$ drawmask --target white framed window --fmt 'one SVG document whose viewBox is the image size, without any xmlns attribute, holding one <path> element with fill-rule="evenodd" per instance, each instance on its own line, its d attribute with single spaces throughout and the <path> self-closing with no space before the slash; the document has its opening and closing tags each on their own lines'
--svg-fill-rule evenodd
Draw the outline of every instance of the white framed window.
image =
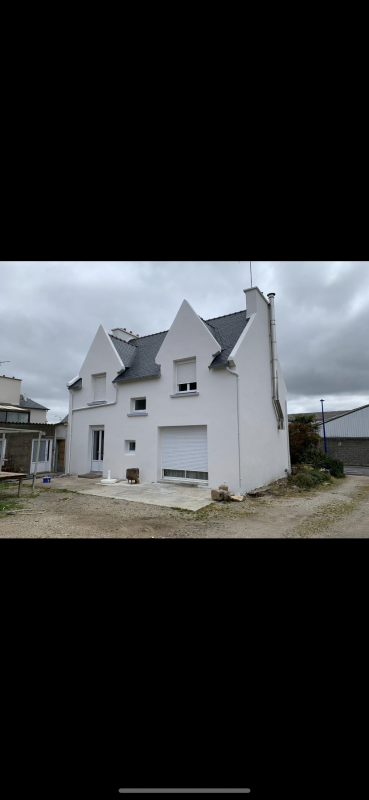
<svg viewBox="0 0 369 800">
<path fill-rule="evenodd" d="M 126 440 L 125 445 L 125 454 L 128 455 L 134 455 L 136 451 L 136 441 L 134 440 Z"/>
<path fill-rule="evenodd" d="M 93 400 L 94 403 L 102 402 L 106 402 L 106 373 L 102 374 L 96 375 L 93 376 L 93 391 L 94 395 Z"/>
<path fill-rule="evenodd" d="M 163 469 L 163 478 L 181 478 L 185 480 L 208 481 L 208 472 L 204 472 L 189 470 L 183 470 Z"/>
<path fill-rule="evenodd" d="M 193 391 L 197 391 L 196 361 L 196 359 L 191 359 L 186 361 L 178 362 L 176 366 L 176 392 L 181 393 Z"/>
<path fill-rule="evenodd" d="M 133 402 L 133 406 L 132 410 L 135 411 L 146 411 L 146 398 L 135 398 L 137 399 L 133 399 L 132 404 Z"/>
</svg>

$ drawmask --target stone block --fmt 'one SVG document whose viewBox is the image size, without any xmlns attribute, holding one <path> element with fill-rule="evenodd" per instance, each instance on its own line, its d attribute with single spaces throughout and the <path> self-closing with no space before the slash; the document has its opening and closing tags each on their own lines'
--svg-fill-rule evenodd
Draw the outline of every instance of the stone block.
<svg viewBox="0 0 369 800">
<path fill-rule="evenodd" d="M 212 490 L 211 492 L 211 496 L 213 501 L 223 501 L 224 499 L 224 494 L 225 494 L 223 490 Z"/>
<path fill-rule="evenodd" d="M 139 483 L 139 469 L 137 468 L 128 468 L 126 471 L 126 479 L 129 481 L 134 481 L 135 483 Z"/>
</svg>

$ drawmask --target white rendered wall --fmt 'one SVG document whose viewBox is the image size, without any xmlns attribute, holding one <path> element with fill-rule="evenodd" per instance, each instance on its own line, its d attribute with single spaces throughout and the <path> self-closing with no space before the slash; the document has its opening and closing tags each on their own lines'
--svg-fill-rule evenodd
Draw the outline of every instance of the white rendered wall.
<svg viewBox="0 0 369 800">
<path fill-rule="evenodd" d="M 8 403 L 12 405 L 19 405 L 20 399 L 21 383 L 21 379 L 16 379 L 5 377 L 0 376 L 0 403 L 4 404 Z"/>
<path fill-rule="evenodd" d="M 30 423 L 46 423 L 46 410 L 38 409 L 21 409 L 25 411 L 30 411 Z"/>
<path fill-rule="evenodd" d="M 251 317 L 240 345 L 234 356 L 235 369 L 240 375 L 240 416 L 242 493 L 286 476 L 285 470 L 289 468 L 288 430 L 279 430 L 272 399 L 273 392 L 269 327 L 269 307 L 265 299 L 255 289 L 247 294 L 247 306 L 252 309 L 256 308 L 256 314 Z M 278 362 L 279 396 L 282 409 L 285 415 L 286 389 L 281 369 Z M 278 343 L 278 308 L 276 304 L 276 327 Z M 285 419 L 285 428 L 288 428 L 288 419 Z"/>
<path fill-rule="evenodd" d="M 59 424 L 55 426 L 55 435 L 56 439 L 60 440 L 61 439 L 67 439 L 67 437 L 68 425 L 63 424 Z"/>
</svg>

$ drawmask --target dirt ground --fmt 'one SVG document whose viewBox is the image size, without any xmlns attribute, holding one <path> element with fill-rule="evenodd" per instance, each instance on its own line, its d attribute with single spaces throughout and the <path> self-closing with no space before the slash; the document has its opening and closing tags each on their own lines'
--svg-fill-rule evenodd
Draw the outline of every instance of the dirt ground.
<svg viewBox="0 0 369 800">
<path fill-rule="evenodd" d="M 250 538 L 369 538 L 369 477 L 350 476 L 341 480 L 334 479 L 332 484 L 309 492 L 303 490 L 281 487 L 263 497 L 246 500 L 242 503 L 214 503 L 197 512 L 181 511 L 138 503 L 80 494 L 62 489 L 37 489 L 37 496 L 31 496 L 31 486 L 23 487 L 21 501 L 16 500 L 16 485 L 0 487 L 0 538 Z M 6 508 L 20 509 L 12 516 L 6 515 Z"/>
</svg>

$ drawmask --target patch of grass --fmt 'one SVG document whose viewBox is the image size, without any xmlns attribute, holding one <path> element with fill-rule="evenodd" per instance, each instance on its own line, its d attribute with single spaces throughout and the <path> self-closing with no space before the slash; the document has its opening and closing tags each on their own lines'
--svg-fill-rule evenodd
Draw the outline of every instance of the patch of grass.
<svg viewBox="0 0 369 800">
<path fill-rule="evenodd" d="M 7 511 L 20 509 L 23 508 L 23 505 L 19 499 L 8 498 L 6 499 L 0 497 L 0 518 L 5 517 L 7 513 Z"/>
<path fill-rule="evenodd" d="M 191 514 L 196 513 L 191 510 L 185 509 L 184 509 L 177 507 L 170 507 L 172 511 L 173 510 L 178 511 L 184 513 Z"/>
</svg>

